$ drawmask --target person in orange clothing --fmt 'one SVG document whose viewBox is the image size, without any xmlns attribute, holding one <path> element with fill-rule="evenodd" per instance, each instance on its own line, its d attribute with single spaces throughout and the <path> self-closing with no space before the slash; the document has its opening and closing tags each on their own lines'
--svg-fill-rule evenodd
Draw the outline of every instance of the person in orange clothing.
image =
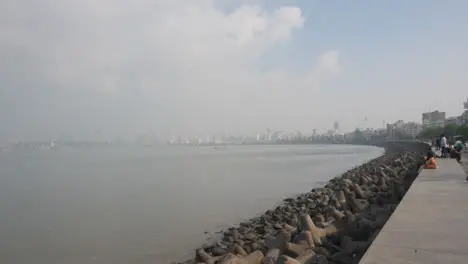
<svg viewBox="0 0 468 264">
<path fill-rule="evenodd" d="M 432 157 L 428 159 L 425 165 L 425 169 L 436 169 L 437 167 L 436 163 L 436 159 L 433 157 Z"/>
<path fill-rule="evenodd" d="M 436 169 L 437 167 L 435 156 L 435 154 L 431 147 L 430 147 L 427 154 L 426 158 L 426 162 L 424 167 L 427 169 Z"/>
</svg>

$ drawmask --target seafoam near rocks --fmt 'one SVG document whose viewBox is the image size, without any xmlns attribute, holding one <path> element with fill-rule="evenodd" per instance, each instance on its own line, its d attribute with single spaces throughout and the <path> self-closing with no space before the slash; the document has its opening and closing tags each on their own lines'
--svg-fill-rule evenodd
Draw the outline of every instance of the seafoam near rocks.
<svg viewBox="0 0 468 264">
<path fill-rule="evenodd" d="M 324 188 L 316 188 L 295 198 L 289 198 L 273 210 L 269 210 L 260 216 L 224 231 L 221 240 L 213 244 L 203 246 L 197 250 L 194 258 L 181 263 L 188 264 L 202 263 L 211 264 L 284 264 L 353 264 L 358 262 L 397 206 L 416 177 L 424 159 L 420 152 L 426 151 L 427 145 L 419 143 L 386 142 L 386 154 L 367 163 L 348 171 L 341 176 L 333 179 Z"/>
</svg>

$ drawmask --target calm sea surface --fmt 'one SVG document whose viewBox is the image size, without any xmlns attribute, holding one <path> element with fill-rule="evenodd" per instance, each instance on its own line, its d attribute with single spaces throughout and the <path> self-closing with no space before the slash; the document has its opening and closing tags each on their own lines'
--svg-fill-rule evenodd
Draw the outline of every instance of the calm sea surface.
<svg viewBox="0 0 468 264">
<path fill-rule="evenodd" d="M 308 191 L 349 169 L 383 153 L 383 149 L 374 147 L 342 145 L 302 145 L 296 146 L 237 146 L 218 149 L 211 147 L 115 147 L 79 149 L 28 150 L 0 152 L 0 263 L 11 264 L 144 264 L 166 263 L 170 260 L 180 260 L 193 255 L 193 249 L 203 243 L 216 231 L 252 217 L 273 207 L 284 198 Z"/>
</svg>

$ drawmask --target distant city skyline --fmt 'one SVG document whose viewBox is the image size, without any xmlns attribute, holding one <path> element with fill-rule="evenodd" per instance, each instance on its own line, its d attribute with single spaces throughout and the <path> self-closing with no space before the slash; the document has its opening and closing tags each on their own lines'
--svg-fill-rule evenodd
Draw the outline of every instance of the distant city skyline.
<svg viewBox="0 0 468 264">
<path fill-rule="evenodd" d="M 63 133 L 56 137 L 37 139 L 16 138 L 2 143 L 24 141 L 67 142 L 93 141 L 110 142 L 120 142 L 161 143 L 175 142 L 184 143 L 195 142 L 204 143 L 223 142 L 227 139 L 247 139 L 259 141 L 282 139 L 283 137 L 288 138 L 292 138 L 298 135 L 302 135 L 306 137 L 317 135 L 344 134 L 353 132 L 357 129 L 364 130 L 387 130 L 387 133 L 394 133 L 388 131 L 389 125 L 396 129 L 403 129 L 405 133 L 409 134 L 414 137 L 424 128 L 435 126 L 443 126 L 450 123 L 457 124 L 464 124 L 468 122 L 468 97 L 465 101 L 461 102 L 465 111 L 456 116 L 447 117 L 444 111 L 435 110 L 430 112 L 421 113 L 422 116 L 421 121 L 404 120 L 400 119 L 394 122 L 382 120 L 382 126 L 378 127 L 372 127 L 366 126 L 369 118 L 366 117 L 352 129 L 347 131 L 340 131 L 340 121 L 333 121 L 332 125 L 328 128 L 320 129 L 315 128 L 310 131 L 306 131 L 282 129 L 274 129 L 266 128 L 262 131 L 250 132 L 245 131 L 236 133 L 218 132 L 199 135 L 201 134 L 180 133 L 176 135 L 171 135 L 167 137 L 162 137 L 154 132 L 138 133 L 134 137 L 116 136 L 107 136 L 98 130 L 93 131 L 95 136 L 83 137 L 74 137 L 68 134 Z"/>
<path fill-rule="evenodd" d="M 434 0 L 350 1 L 345 2 L 300 0 L 248 1 L 244 0 L 102 1 L 43 0 L 39 6 L 25 0 L 5 0 L 0 3 L 1 28 L 0 53 L 0 142 L 20 139 L 33 140 L 67 137 L 77 139 L 136 138 L 140 134 L 155 135 L 160 138 L 169 138 L 173 135 L 195 135 L 255 133 L 266 128 L 308 132 L 328 130 L 337 120 L 341 131 L 351 131 L 356 127 L 382 127 L 383 121 L 392 122 L 403 120 L 420 122 L 421 113 L 436 110 L 444 111 L 449 116 L 458 116 L 463 106 L 455 102 L 466 98 L 468 58 L 468 34 L 466 30 L 468 2 L 448 3 Z"/>
</svg>

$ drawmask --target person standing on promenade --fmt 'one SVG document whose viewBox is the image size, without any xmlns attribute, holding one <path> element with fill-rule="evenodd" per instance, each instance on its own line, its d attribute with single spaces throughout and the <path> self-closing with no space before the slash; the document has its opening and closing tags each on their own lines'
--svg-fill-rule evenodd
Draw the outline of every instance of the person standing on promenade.
<svg viewBox="0 0 468 264">
<path fill-rule="evenodd" d="M 461 154 L 463 150 L 464 146 L 462 141 L 460 137 L 459 136 L 454 144 L 454 147 L 455 157 L 458 163 L 461 163 Z"/>
<path fill-rule="evenodd" d="M 436 150 L 440 150 L 440 138 L 438 139 L 439 138 L 434 138 L 434 140 L 433 140 L 435 143 Z"/>
<path fill-rule="evenodd" d="M 440 143 L 441 151 L 441 155 L 442 157 L 446 157 L 447 155 L 446 151 L 447 149 L 447 139 L 443 133 L 441 136 Z"/>
</svg>

